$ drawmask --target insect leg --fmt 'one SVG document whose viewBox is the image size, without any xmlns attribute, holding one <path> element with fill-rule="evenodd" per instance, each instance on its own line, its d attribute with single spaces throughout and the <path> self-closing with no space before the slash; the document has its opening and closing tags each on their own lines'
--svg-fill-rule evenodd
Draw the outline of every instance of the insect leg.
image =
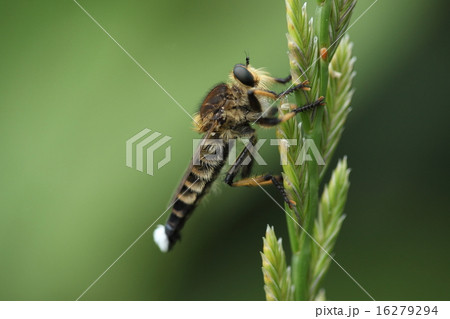
<svg viewBox="0 0 450 319">
<path fill-rule="evenodd" d="M 241 173 L 241 177 L 244 178 L 246 178 L 250 176 L 254 162 L 254 160 L 253 156 L 250 155 L 246 158 L 249 158 L 250 161 L 249 162 L 247 165 L 242 165 Z"/>
<path fill-rule="evenodd" d="M 257 143 L 257 139 L 255 135 L 252 135 L 249 140 L 250 144 L 245 147 L 241 152 L 236 160 L 230 168 L 227 173 L 224 181 L 229 185 L 233 184 L 233 180 L 236 176 L 242 167 L 242 173 L 240 174 L 244 177 L 248 177 L 251 171 L 253 163 L 253 159 L 250 153 L 251 148 Z M 247 165 L 243 165 L 244 161 L 248 158 L 250 158 L 250 163 Z"/>
<path fill-rule="evenodd" d="M 251 147 L 255 145 L 257 141 L 256 135 L 253 135 L 250 139 L 250 144 L 245 147 L 240 154 L 232 166 L 227 173 L 225 179 L 225 183 L 233 187 L 246 186 L 254 186 L 275 185 L 278 190 L 281 194 L 285 202 L 292 208 L 292 205 L 295 205 L 295 202 L 289 199 L 283 185 L 283 180 L 282 176 L 276 176 L 269 174 L 253 177 L 247 177 L 250 175 L 253 162 L 253 158 L 251 155 Z M 241 172 L 242 179 L 236 182 L 233 181 L 238 173 L 240 168 L 242 168 L 242 174 Z M 242 165 L 246 158 L 250 158 L 251 162 L 247 165 Z"/>
<path fill-rule="evenodd" d="M 272 79 L 278 83 L 285 84 L 289 82 L 290 80 L 291 82 L 292 76 L 290 75 L 284 78 L 274 78 Z"/>
<path fill-rule="evenodd" d="M 282 195 L 283 199 L 290 207 L 295 206 L 295 202 L 292 200 L 290 200 L 283 185 L 283 179 L 281 175 L 277 175 L 265 174 L 267 175 L 262 175 L 254 177 L 245 178 L 241 180 L 232 183 L 231 186 L 233 187 L 250 186 L 252 187 L 257 186 L 274 185 L 280 193 Z"/>
<path fill-rule="evenodd" d="M 292 87 L 285 91 L 278 94 L 270 90 L 256 89 L 249 90 L 248 93 L 249 101 L 253 95 L 253 99 L 257 99 L 254 95 L 258 95 L 266 97 L 271 99 L 276 100 L 283 97 L 288 95 L 300 89 L 306 91 L 310 90 L 309 83 L 308 81 L 305 81 L 301 83 Z"/>
<path fill-rule="evenodd" d="M 298 113 L 299 113 L 314 109 L 316 107 L 324 105 L 324 99 L 325 98 L 321 97 L 319 99 L 314 102 L 310 104 L 305 105 L 301 107 L 298 107 L 287 113 L 278 118 L 268 117 L 260 117 L 260 118 L 256 120 L 256 123 L 262 126 L 269 127 L 277 125 L 290 119 L 296 115 Z"/>
<path fill-rule="evenodd" d="M 285 91 L 279 94 L 278 94 L 277 98 L 280 98 L 288 95 L 300 89 L 305 91 L 309 91 L 310 89 L 309 82 L 307 81 L 305 81 L 297 85 L 293 86 Z"/>
</svg>

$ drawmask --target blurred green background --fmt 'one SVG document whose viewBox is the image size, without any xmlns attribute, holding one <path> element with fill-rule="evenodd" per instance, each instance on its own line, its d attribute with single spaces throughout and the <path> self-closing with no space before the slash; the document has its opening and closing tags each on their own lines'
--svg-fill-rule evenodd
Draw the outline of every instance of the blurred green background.
<svg viewBox="0 0 450 319">
<path fill-rule="evenodd" d="M 192 153 L 191 139 L 198 137 L 191 129 L 191 119 L 72 1 L 2 1 L 0 5 L 0 148 L 0 300 L 74 300 L 164 211 Z M 449 56 L 447 1 L 380 0 L 350 30 L 357 60 L 353 108 L 336 158 L 347 155 L 352 172 L 346 220 L 336 247 L 336 260 L 378 300 L 449 300 L 449 153 L 448 146 L 450 108 L 444 94 L 448 88 Z M 204 95 L 215 83 L 225 80 L 233 65 L 244 61 L 244 51 L 249 52 L 254 66 L 263 66 L 276 76 L 288 75 L 284 1 L 137 1 L 79 1 L 82 6 L 192 114 L 196 112 Z M 260 255 L 266 224 L 274 225 L 278 236 L 287 237 L 284 213 L 259 189 L 233 189 L 218 184 L 219 192 L 214 192 L 199 207 L 183 231 L 183 241 L 169 254 L 162 254 L 154 244 L 151 229 L 83 296 L 83 300 L 264 300 Z M 125 166 L 125 141 L 145 127 L 172 137 L 172 161 L 152 177 Z M 328 298 L 332 300 L 368 300 L 367 296 L 333 263 L 325 283 Z M 271 162 L 270 171 L 279 172 L 277 152 L 268 146 L 262 153 Z M 359 0 L 353 21 L 371 4 L 372 0 Z M 259 137 L 275 137 L 274 130 L 264 130 Z"/>
</svg>

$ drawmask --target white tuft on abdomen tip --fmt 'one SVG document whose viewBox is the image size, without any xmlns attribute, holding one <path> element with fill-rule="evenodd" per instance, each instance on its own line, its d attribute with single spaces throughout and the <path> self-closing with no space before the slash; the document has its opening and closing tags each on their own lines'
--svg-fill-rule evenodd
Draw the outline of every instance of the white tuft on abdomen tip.
<svg viewBox="0 0 450 319">
<path fill-rule="evenodd" d="M 153 234 L 153 237 L 155 242 L 158 246 L 162 252 L 167 252 L 169 249 L 169 240 L 165 232 L 165 227 L 162 225 L 158 225 L 155 230 Z"/>
</svg>

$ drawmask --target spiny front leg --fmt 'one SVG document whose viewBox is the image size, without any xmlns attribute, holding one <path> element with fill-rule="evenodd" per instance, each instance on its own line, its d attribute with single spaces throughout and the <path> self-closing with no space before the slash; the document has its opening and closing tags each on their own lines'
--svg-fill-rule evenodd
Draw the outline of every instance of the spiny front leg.
<svg viewBox="0 0 450 319">
<path fill-rule="evenodd" d="M 267 127 L 271 127 L 277 125 L 290 119 L 296 115 L 296 114 L 314 109 L 316 107 L 325 105 L 324 98 L 325 97 L 320 97 L 319 99 L 312 103 L 299 107 L 295 108 L 289 112 L 277 118 L 271 117 L 260 117 L 260 118 L 256 120 L 256 123 L 262 126 Z"/>
<path fill-rule="evenodd" d="M 252 89 L 248 91 L 249 100 L 250 100 L 250 96 L 255 95 L 262 96 L 275 100 L 286 96 L 298 90 L 310 91 L 309 82 L 305 81 L 288 89 L 287 90 L 280 93 L 276 93 L 272 91 L 268 90 L 258 89 Z M 253 98 L 256 99 L 256 97 Z"/>
</svg>

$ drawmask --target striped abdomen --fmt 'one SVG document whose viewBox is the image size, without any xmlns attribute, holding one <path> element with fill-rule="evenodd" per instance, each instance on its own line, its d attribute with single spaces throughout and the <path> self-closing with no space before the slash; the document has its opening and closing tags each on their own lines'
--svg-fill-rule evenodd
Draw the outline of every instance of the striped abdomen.
<svg viewBox="0 0 450 319">
<path fill-rule="evenodd" d="M 219 174 L 227 159 L 229 150 L 227 144 L 220 139 L 212 140 L 202 141 L 196 153 L 200 156 L 195 156 L 176 192 L 172 201 L 173 204 L 171 213 L 165 225 L 165 230 L 169 243 L 168 249 L 172 248 L 175 243 L 180 237 L 180 232 L 186 221 L 200 200 L 206 193 Z"/>
</svg>

